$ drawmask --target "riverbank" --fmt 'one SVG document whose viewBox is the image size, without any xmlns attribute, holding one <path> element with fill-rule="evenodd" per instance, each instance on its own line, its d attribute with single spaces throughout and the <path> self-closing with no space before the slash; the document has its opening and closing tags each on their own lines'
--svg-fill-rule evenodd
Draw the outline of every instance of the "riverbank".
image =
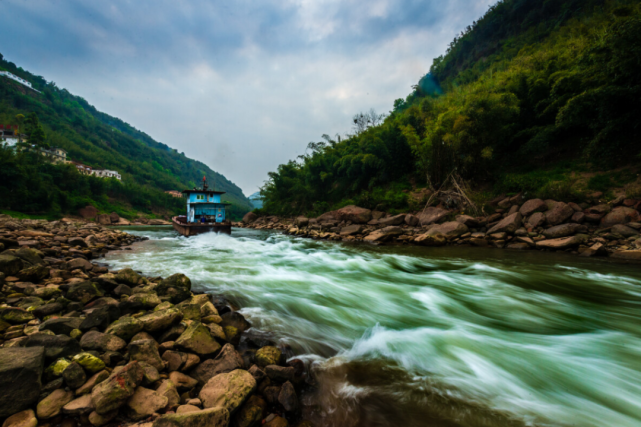
<svg viewBox="0 0 641 427">
<path fill-rule="evenodd" d="M 375 244 L 396 244 L 430 246 L 435 247 L 457 245 L 464 245 L 522 250 L 563 251 L 587 257 L 606 256 L 628 261 L 641 262 L 641 226 L 640 217 L 641 201 L 620 197 L 608 203 L 579 204 L 537 199 L 525 200 L 522 195 L 499 198 L 492 202 L 492 215 L 472 216 L 446 209 L 442 204 L 417 212 L 392 215 L 388 213 L 351 206 L 325 213 L 316 218 L 299 217 L 293 218 L 280 218 L 273 216 L 259 217 L 252 213 L 245 215 L 242 222 L 233 224 L 239 227 L 279 230 L 292 235 L 316 239 L 339 241 L 360 241 Z"/>
<path fill-rule="evenodd" d="M 250 426 L 262 423 L 269 426 L 312 425 L 301 420 L 298 396 L 305 383 L 306 369 L 300 360 L 285 362 L 282 349 L 267 339 L 248 336 L 245 332 L 251 325 L 222 297 L 192 293 L 190 279 L 181 273 L 164 277 L 145 277 L 130 269 L 115 271 L 94 263 L 110 251 L 131 249 L 129 245 L 145 239 L 92 223 L 64 221 L 20 220 L 4 217 L 0 221 L 0 417 L 4 427 L 66 426 L 91 425 L 96 426 L 142 424 L 155 427 L 174 426 Z"/>
</svg>

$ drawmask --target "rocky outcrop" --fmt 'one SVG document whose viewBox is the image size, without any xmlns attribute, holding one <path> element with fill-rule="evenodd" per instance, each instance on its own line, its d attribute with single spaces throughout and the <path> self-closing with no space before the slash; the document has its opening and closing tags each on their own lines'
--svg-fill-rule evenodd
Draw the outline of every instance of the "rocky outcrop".
<svg viewBox="0 0 641 427">
<path fill-rule="evenodd" d="M 44 346 L 27 348 L 0 348 L 0 418 L 10 416 L 26 409 L 36 402 L 40 393 L 41 385 L 41 377 L 43 372 L 45 357 Z"/>
<path fill-rule="evenodd" d="M 371 220 L 372 218 L 371 210 L 359 207 L 353 205 L 349 205 L 337 210 L 333 214 L 334 218 L 339 221 L 350 221 L 356 224 L 365 224 Z"/>
</svg>

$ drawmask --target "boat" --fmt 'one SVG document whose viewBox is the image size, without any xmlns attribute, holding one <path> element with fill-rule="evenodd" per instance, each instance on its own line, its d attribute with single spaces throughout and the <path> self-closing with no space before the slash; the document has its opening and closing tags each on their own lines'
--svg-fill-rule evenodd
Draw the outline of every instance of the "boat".
<svg viewBox="0 0 641 427">
<path fill-rule="evenodd" d="M 186 215 L 176 216 L 172 217 L 172 224 L 174 229 L 183 236 L 191 236 L 204 233 L 213 232 L 231 234 L 231 221 L 228 219 L 227 208 L 230 204 L 221 201 L 221 196 L 226 192 L 211 190 L 209 189 L 206 181 L 206 177 L 203 177 L 203 184 L 201 189 L 195 188 L 192 190 L 183 190 L 182 193 L 186 199 Z"/>
</svg>

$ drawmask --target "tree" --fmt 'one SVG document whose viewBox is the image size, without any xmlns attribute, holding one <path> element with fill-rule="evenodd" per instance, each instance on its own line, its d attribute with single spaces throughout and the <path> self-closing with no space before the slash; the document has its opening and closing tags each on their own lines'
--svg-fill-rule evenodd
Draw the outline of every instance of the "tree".
<svg viewBox="0 0 641 427">
<path fill-rule="evenodd" d="M 18 135 L 19 143 L 21 146 L 22 142 L 22 138 L 21 136 L 22 130 L 22 125 L 25 119 L 25 116 L 22 114 L 18 114 L 15 116 L 15 120 L 18 125 Z"/>
<path fill-rule="evenodd" d="M 377 114 L 373 107 L 370 111 L 365 113 L 361 112 L 357 114 L 353 117 L 353 128 L 356 135 L 359 135 L 370 127 L 374 127 L 379 125 L 382 123 L 386 116 L 385 114 Z"/>
</svg>

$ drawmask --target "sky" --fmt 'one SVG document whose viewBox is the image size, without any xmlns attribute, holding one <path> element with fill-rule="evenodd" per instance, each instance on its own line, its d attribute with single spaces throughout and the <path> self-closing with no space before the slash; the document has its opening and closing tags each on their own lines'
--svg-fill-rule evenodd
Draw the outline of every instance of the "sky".
<svg viewBox="0 0 641 427">
<path fill-rule="evenodd" d="M 420 78 L 428 72 L 433 59 L 444 53 L 452 38 L 488 10 L 490 0 L 369 0 L 263 0 L 259 1 L 173 0 L 0 0 L 0 52 L 9 60 L 84 99 L 103 112 L 119 118 L 173 148 L 203 162 L 238 185 L 247 196 L 257 191 L 267 178 L 268 172 L 304 153 L 309 141 L 320 141 L 323 134 L 344 135 L 351 131 L 351 119 L 356 113 L 374 108 L 378 113 L 389 113 L 396 98 L 405 98 Z"/>
</svg>

